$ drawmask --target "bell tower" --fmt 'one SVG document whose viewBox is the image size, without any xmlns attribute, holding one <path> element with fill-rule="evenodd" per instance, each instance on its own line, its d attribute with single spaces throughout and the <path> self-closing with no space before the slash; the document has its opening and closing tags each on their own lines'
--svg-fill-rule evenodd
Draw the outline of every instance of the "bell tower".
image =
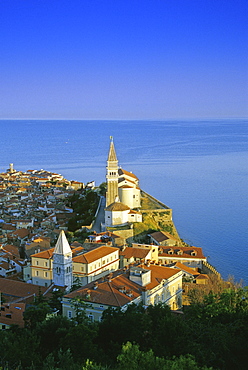
<svg viewBox="0 0 248 370">
<path fill-rule="evenodd" d="M 69 244 L 65 235 L 64 231 L 62 230 L 57 241 L 53 254 L 53 281 L 55 285 L 62 286 L 66 286 L 69 291 L 72 284 L 72 252 Z"/>
<path fill-rule="evenodd" d="M 107 191 L 106 194 L 106 207 L 110 204 L 114 202 L 115 202 L 116 197 L 118 197 L 118 176 L 119 178 L 118 171 L 118 162 L 115 150 L 113 139 L 112 135 L 110 138 L 110 147 L 107 161 L 106 172 Z"/>
</svg>

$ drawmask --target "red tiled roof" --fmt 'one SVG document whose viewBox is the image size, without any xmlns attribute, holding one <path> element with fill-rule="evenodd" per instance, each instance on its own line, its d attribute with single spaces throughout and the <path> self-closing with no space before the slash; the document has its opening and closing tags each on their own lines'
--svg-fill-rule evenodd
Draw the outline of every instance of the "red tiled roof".
<svg viewBox="0 0 248 370">
<path fill-rule="evenodd" d="M 18 247 L 17 247 L 13 245 L 7 244 L 9 245 L 5 245 L 1 248 L 3 251 L 7 251 L 6 252 L 11 254 L 17 257 L 19 257 L 19 252 Z"/>
<path fill-rule="evenodd" d="M 81 296 L 85 301 L 118 307 L 120 307 L 130 302 L 139 297 L 141 293 L 139 285 L 133 282 L 128 278 L 127 274 L 123 274 L 113 277 L 111 281 L 98 282 L 98 286 L 97 289 L 94 289 L 94 283 L 90 283 L 83 288 L 81 288 L 65 296 L 67 298 L 73 298 L 77 296 Z M 121 291 L 121 287 L 125 287 L 127 291 L 132 291 L 132 297 Z"/>
<path fill-rule="evenodd" d="M 176 238 L 172 235 L 167 232 L 162 231 L 159 231 L 155 232 L 149 235 L 153 238 L 158 242 L 159 242 L 159 243 L 169 239 L 178 240 L 177 238 Z"/>
<path fill-rule="evenodd" d="M 21 238 L 26 238 L 24 237 L 28 236 L 30 231 L 28 229 L 22 228 L 21 229 L 17 229 L 13 234 L 13 235 Z"/>
<path fill-rule="evenodd" d="M 152 289 L 162 282 L 162 280 L 166 280 L 175 275 L 178 274 L 178 271 L 174 269 L 168 267 L 156 265 L 151 265 L 153 264 L 149 265 L 151 266 L 141 265 L 144 269 L 147 269 L 151 270 L 152 274 L 151 275 L 151 283 L 147 285 L 146 284 L 147 289 Z"/>
<path fill-rule="evenodd" d="M 31 257 L 35 257 L 40 258 L 48 259 L 52 258 L 54 250 L 54 248 L 52 248 L 38 253 L 32 254 Z"/>
<path fill-rule="evenodd" d="M 138 180 L 137 176 L 135 175 L 131 172 L 125 171 L 127 170 L 119 169 L 118 171 L 119 175 L 122 175 L 123 174 L 134 178 Z"/>
<path fill-rule="evenodd" d="M 0 323 L 4 325 L 17 325 L 20 327 L 24 327 L 23 313 L 24 313 L 26 307 L 26 303 L 14 303 L 10 304 L 3 304 L 0 313 Z"/>
<path fill-rule="evenodd" d="M 174 266 L 192 275 L 199 275 L 199 272 L 198 272 L 192 268 L 189 267 L 180 262 L 176 262 Z"/>
<path fill-rule="evenodd" d="M 166 247 L 160 246 L 160 250 L 162 250 L 162 254 L 160 251 L 159 253 L 159 257 L 167 257 L 184 259 L 185 258 L 204 259 L 206 259 L 207 258 L 203 255 L 202 248 L 198 247 L 176 247 L 174 246 L 170 247 Z M 168 253 L 169 251 L 173 252 L 172 254 Z M 181 252 L 183 254 L 178 254 L 179 251 L 179 253 Z M 194 252 L 197 255 L 193 255 Z"/>
<path fill-rule="evenodd" d="M 124 258 L 130 259 L 131 257 L 143 259 L 143 258 L 147 257 L 147 256 L 150 252 L 150 250 L 139 248 L 131 247 L 127 247 L 122 251 L 119 252 L 120 256 L 124 256 Z"/>
<path fill-rule="evenodd" d="M 94 261 L 104 257 L 116 251 L 119 251 L 119 249 L 117 248 L 105 246 L 101 246 L 101 247 L 95 249 L 91 251 L 85 253 L 81 255 L 77 256 L 73 258 L 73 261 L 79 263 L 90 263 Z"/>
<path fill-rule="evenodd" d="M 4 295 L 5 299 L 9 302 L 13 301 L 14 299 L 23 298 L 34 295 L 39 295 L 39 292 L 43 293 L 46 292 L 47 288 L 40 286 L 17 281 L 4 278 L 0 278 L 0 290 L 3 295 Z"/>
</svg>

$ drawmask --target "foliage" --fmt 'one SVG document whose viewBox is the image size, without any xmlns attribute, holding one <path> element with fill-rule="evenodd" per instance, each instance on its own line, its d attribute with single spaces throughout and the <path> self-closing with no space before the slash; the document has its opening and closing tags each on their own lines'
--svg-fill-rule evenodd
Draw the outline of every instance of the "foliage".
<svg viewBox="0 0 248 370">
<path fill-rule="evenodd" d="M 42 320 L 44 316 L 43 307 L 47 305 L 42 296 L 38 296 L 32 306 L 32 312 L 29 316 L 28 324 L 24 329 L 13 328 L 0 332 L 0 342 L 1 348 L 0 367 L 11 370 L 17 369 L 46 369 L 55 370 L 68 368 L 75 370 L 123 370 L 150 369 L 195 370 L 212 368 L 226 370 L 233 369 L 246 370 L 248 361 L 248 291 L 244 288 L 230 286 L 218 292 L 211 292 L 202 299 L 188 307 L 183 315 L 174 315 L 166 305 L 159 304 L 146 309 L 141 305 L 129 305 L 125 312 L 120 309 L 109 309 L 105 311 L 101 322 L 89 322 L 85 314 L 85 304 L 77 297 L 74 302 L 77 317 L 73 320 L 60 316 Z"/>
<path fill-rule="evenodd" d="M 59 311 L 60 315 L 62 312 L 62 305 L 61 301 L 64 293 L 59 289 L 56 289 L 52 291 L 52 296 L 49 298 L 48 303 L 49 305 L 53 311 Z"/>
<path fill-rule="evenodd" d="M 79 229 L 83 225 L 90 225 L 94 219 L 94 216 L 98 207 L 99 197 L 96 192 L 90 189 L 84 189 L 79 192 L 75 193 L 67 199 L 67 205 L 72 208 L 76 215 L 68 220 L 68 231 L 74 232 Z"/>
<path fill-rule="evenodd" d="M 82 285 L 78 276 L 77 276 L 73 279 L 73 283 L 71 287 L 70 292 L 72 292 L 80 288 L 81 286 L 82 288 Z"/>
<path fill-rule="evenodd" d="M 107 188 L 107 184 L 108 183 L 104 182 L 100 184 L 99 187 L 99 194 L 103 196 L 107 195 L 106 194 Z"/>
<path fill-rule="evenodd" d="M 89 321 L 89 320 L 86 314 L 86 308 L 89 307 L 89 304 L 84 302 L 82 298 L 78 296 L 71 299 L 70 303 L 75 313 L 75 318 L 73 318 L 77 324 L 82 323 L 88 323 Z"/>
<path fill-rule="evenodd" d="M 47 302 L 43 302 L 39 303 L 35 303 L 26 308 L 26 309 L 23 315 L 25 324 L 25 328 L 26 327 L 32 330 L 36 328 L 37 324 L 43 322 L 48 314 L 52 312 L 51 308 Z"/>
<path fill-rule="evenodd" d="M 168 360 L 164 358 L 156 357 L 151 349 L 146 352 L 140 351 L 139 346 L 128 342 L 122 347 L 122 352 L 117 358 L 119 365 L 118 369 L 123 370 L 138 370 L 142 369 L 151 370 L 197 370 L 204 369 L 206 370 L 211 368 L 203 367 L 203 368 L 198 366 L 193 356 L 188 355 L 177 358 L 175 356 L 171 359 Z"/>
</svg>

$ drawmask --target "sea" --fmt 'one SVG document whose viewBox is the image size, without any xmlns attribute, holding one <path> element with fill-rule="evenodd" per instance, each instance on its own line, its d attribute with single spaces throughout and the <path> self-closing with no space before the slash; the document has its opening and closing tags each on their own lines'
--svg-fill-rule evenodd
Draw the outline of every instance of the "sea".
<svg viewBox="0 0 248 370">
<path fill-rule="evenodd" d="M 0 156 L 0 172 L 6 171 L 10 163 L 14 163 L 14 169 L 23 171 L 35 169 L 43 169 L 62 174 L 66 179 L 84 182 L 96 181 L 96 186 L 105 181 L 106 163 L 111 135 L 113 137 L 119 164 L 123 169 L 133 172 L 139 179 L 141 188 L 164 203 L 173 210 L 173 219 L 180 236 L 188 243 L 202 248 L 209 261 L 221 274 L 224 280 L 231 276 L 237 282 L 243 281 L 243 285 L 248 285 L 248 119 L 197 120 L 137 120 L 133 121 L 103 120 L 0 120 L 1 139 Z"/>
</svg>

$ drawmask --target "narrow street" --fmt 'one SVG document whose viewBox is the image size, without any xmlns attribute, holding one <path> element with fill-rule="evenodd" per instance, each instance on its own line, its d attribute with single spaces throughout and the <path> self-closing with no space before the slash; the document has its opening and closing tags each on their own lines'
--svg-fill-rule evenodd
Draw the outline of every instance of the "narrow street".
<svg viewBox="0 0 248 370">
<path fill-rule="evenodd" d="M 92 230 L 96 231 L 97 233 L 101 232 L 101 223 L 104 223 L 104 210 L 106 201 L 105 197 L 101 196 L 101 202 L 98 214 L 95 221 L 94 226 L 93 225 Z"/>
</svg>

